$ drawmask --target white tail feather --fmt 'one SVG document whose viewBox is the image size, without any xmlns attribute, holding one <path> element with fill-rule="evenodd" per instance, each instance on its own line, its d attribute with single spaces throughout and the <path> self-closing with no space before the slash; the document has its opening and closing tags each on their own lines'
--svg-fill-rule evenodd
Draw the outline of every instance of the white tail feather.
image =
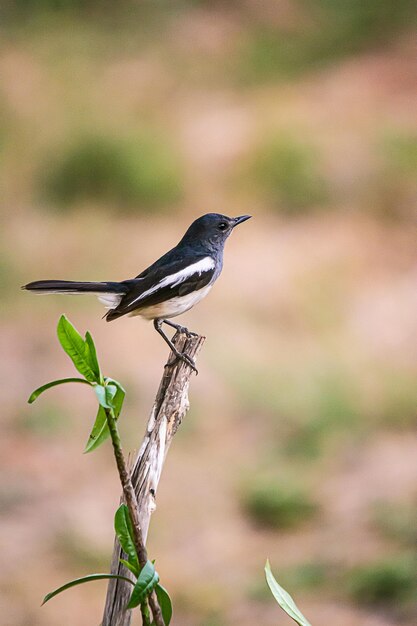
<svg viewBox="0 0 417 626">
<path fill-rule="evenodd" d="M 106 306 L 104 307 L 111 309 L 117 307 L 120 303 L 121 300 L 123 296 L 123 294 L 108 293 L 103 293 L 98 296 L 98 300 L 103 304 Z"/>
<path fill-rule="evenodd" d="M 105 307 L 110 309 L 118 306 L 124 294 L 118 294 L 110 292 L 93 292 L 95 291 L 87 292 L 74 291 L 68 290 L 64 291 L 60 289 L 56 290 L 44 291 L 46 290 L 32 291 L 37 295 L 51 295 L 55 294 L 64 295 L 74 295 L 78 296 L 89 295 L 96 295 L 101 303 L 105 305 Z"/>
</svg>

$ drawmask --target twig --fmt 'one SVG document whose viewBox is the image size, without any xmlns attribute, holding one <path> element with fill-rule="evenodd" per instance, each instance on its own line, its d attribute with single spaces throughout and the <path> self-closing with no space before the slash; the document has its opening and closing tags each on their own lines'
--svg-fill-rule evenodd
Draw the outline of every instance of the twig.
<svg viewBox="0 0 417 626">
<path fill-rule="evenodd" d="M 156 494 L 164 462 L 171 442 L 189 406 L 188 391 L 192 370 L 180 360 L 172 366 L 166 366 L 148 423 L 145 435 L 131 475 L 132 482 L 138 504 L 138 519 L 144 543 L 146 543 L 151 514 L 156 509 Z M 120 580 L 113 580 L 109 582 L 102 626 L 130 626 L 131 611 L 125 610 L 132 586 Z M 194 360 L 203 345 L 205 338 L 200 336 L 188 336 L 177 332 L 172 341 L 179 351 L 184 352 Z M 129 576 L 130 572 L 120 563 L 123 553 L 116 538 L 112 559 L 111 572 Z M 155 595 L 149 597 L 151 609 Z M 168 362 L 173 358 L 172 352 Z"/>
<path fill-rule="evenodd" d="M 151 622 L 149 609 L 148 602 L 145 602 L 140 605 L 140 607 L 142 618 L 142 626 L 151 626 Z"/>
<path fill-rule="evenodd" d="M 114 454 L 118 470 L 123 492 L 124 499 L 128 508 L 133 527 L 134 537 L 140 566 L 143 567 L 147 561 L 147 553 L 146 548 L 142 539 L 142 533 L 138 516 L 138 505 L 136 496 L 125 461 L 122 449 L 120 438 L 113 411 L 109 409 L 105 409 L 108 424 L 114 450 Z"/>
</svg>

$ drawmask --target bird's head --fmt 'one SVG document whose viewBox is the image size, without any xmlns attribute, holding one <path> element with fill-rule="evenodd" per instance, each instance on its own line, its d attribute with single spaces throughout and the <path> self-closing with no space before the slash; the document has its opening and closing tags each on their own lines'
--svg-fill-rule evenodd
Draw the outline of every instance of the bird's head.
<svg viewBox="0 0 417 626">
<path fill-rule="evenodd" d="M 221 248 L 226 240 L 237 225 L 249 219 L 251 215 L 245 215 L 233 218 L 221 214 L 213 213 L 209 213 L 195 220 L 190 226 L 184 236 L 183 241 L 188 242 L 197 242 L 206 243 L 212 246 Z"/>
</svg>

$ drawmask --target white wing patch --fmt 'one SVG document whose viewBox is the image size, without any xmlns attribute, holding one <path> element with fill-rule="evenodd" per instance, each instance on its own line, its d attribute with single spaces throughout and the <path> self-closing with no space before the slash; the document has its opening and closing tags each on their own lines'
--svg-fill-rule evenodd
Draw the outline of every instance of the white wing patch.
<svg viewBox="0 0 417 626">
<path fill-rule="evenodd" d="M 212 270 L 215 266 L 214 260 L 208 256 L 193 264 L 188 266 L 177 272 L 171 275 L 167 276 L 158 283 L 144 292 L 129 304 L 131 305 L 144 298 L 169 285 L 173 287 L 185 281 L 189 277 L 196 273 L 201 274 L 207 271 Z"/>
</svg>

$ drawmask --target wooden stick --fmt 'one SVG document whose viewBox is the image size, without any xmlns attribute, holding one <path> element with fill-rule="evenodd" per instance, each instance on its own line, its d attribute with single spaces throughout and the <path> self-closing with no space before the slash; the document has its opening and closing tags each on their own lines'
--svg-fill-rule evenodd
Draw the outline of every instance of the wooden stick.
<svg viewBox="0 0 417 626">
<path fill-rule="evenodd" d="M 156 507 L 156 494 L 164 463 L 172 439 L 189 407 L 188 391 L 192 370 L 180 360 L 172 366 L 165 366 L 164 372 L 148 422 L 144 438 L 131 474 L 132 482 L 138 503 L 139 522 L 145 544 L 151 516 Z M 125 609 L 131 592 L 131 585 L 121 580 L 110 580 L 108 587 L 102 626 L 130 626 L 131 612 Z M 201 336 L 188 337 L 184 334 L 177 332 L 172 340 L 179 352 L 184 352 L 194 360 L 202 347 L 205 338 Z M 111 567 L 111 574 L 119 573 L 125 576 L 132 577 L 129 571 L 120 562 L 120 558 L 125 558 L 116 537 L 115 541 Z M 175 357 L 171 352 L 168 363 Z M 152 595 L 149 601 L 152 608 Z"/>
<path fill-rule="evenodd" d="M 115 416 L 113 410 L 104 408 L 111 437 L 114 450 L 114 454 L 122 487 L 123 495 L 123 499 L 127 506 L 133 530 L 134 542 L 138 558 L 139 564 L 143 569 L 148 560 L 147 552 L 139 520 L 139 509 L 136 494 L 131 480 L 131 476 L 126 464 L 123 452 Z M 141 610 L 143 626 L 151 626 L 148 602 L 151 607 L 153 619 L 155 626 L 165 626 L 161 610 L 156 595 L 152 593 L 141 604 Z"/>
</svg>

